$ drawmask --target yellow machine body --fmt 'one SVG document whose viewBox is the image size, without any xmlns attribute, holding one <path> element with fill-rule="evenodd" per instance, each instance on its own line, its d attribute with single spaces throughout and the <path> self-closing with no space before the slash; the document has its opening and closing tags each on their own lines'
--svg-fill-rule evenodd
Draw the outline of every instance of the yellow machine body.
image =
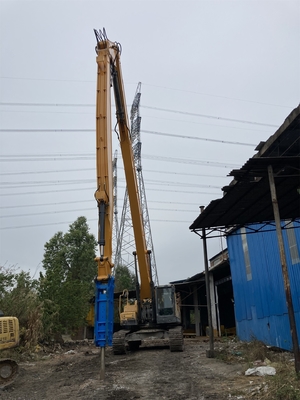
<svg viewBox="0 0 300 400">
<path fill-rule="evenodd" d="M 19 322 L 16 317 L 2 316 L 0 318 L 0 351 L 10 349 L 15 347 L 19 345 Z M 0 388 L 2 389 L 13 382 L 14 379 L 18 372 L 18 364 L 14 360 L 8 359 L 0 359 Z"/>
<path fill-rule="evenodd" d="M 128 325 L 126 324 L 133 325 L 137 325 L 138 323 L 138 304 L 137 299 L 133 302 L 129 300 L 129 294 L 127 289 L 125 289 L 122 294 L 119 298 L 119 310 L 120 324 L 123 325 Z"/>
<path fill-rule="evenodd" d="M 132 304 L 128 304 L 124 306 L 124 308 L 123 312 L 120 313 L 120 322 L 121 324 L 125 322 L 125 320 L 128 324 L 130 320 L 131 321 L 135 324 L 137 324 L 137 318 L 138 308 L 137 301 L 135 301 L 135 303 L 131 305 Z"/>
<path fill-rule="evenodd" d="M 5 317 L 0 317 L 0 350 L 3 350 L 11 348 L 18 346 L 19 342 L 19 322 L 17 318 L 15 317 L 11 317 L 3 316 Z"/>
<path fill-rule="evenodd" d="M 90 306 L 89 311 L 86 317 L 86 321 L 88 326 L 90 327 L 94 327 L 95 313 L 95 306 L 93 302 Z"/>
</svg>

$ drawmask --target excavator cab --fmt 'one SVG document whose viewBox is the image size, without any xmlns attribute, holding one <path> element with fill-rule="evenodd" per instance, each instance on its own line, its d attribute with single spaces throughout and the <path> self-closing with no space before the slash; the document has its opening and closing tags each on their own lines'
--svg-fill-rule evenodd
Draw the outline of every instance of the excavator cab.
<svg viewBox="0 0 300 400">
<path fill-rule="evenodd" d="M 180 323 L 180 300 L 179 293 L 175 293 L 175 287 L 172 285 L 165 285 L 163 286 L 159 286 L 155 288 L 156 300 L 156 320 L 158 324 L 167 324 Z"/>
</svg>

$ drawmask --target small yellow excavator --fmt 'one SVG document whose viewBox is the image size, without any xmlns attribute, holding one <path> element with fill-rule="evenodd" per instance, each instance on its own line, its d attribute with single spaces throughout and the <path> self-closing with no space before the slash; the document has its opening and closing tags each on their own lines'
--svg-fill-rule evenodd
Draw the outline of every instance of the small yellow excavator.
<svg viewBox="0 0 300 400">
<path fill-rule="evenodd" d="M 0 311 L 0 351 L 19 346 L 19 322 L 17 318 L 3 315 L 2 311 Z M 5 358 L 1 359 L 0 357 L 0 388 L 3 388 L 9 384 L 12 383 L 15 377 L 18 372 L 18 364 L 14 360 Z"/>
</svg>

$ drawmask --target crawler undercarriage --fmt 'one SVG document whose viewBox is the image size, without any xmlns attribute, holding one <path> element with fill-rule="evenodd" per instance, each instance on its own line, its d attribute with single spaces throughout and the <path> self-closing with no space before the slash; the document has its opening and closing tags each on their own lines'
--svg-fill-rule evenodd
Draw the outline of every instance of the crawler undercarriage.
<svg viewBox="0 0 300 400">
<path fill-rule="evenodd" d="M 0 387 L 1 389 L 13 382 L 14 379 L 18 372 L 18 364 L 14 361 L 10 359 L 1 359 L 0 362 Z"/>
<path fill-rule="evenodd" d="M 113 334 L 113 350 L 114 354 L 125 354 L 127 350 L 133 351 L 137 351 L 144 342 L 156 344 L 163 340 L 168 344 L 171 352 L 178 352 L 183 351 L 184 347 L 182 326 L 178 326 L 170 329 L 143 329 L 136 331 L 125 330 L 121 330 Z"/>
</svg>

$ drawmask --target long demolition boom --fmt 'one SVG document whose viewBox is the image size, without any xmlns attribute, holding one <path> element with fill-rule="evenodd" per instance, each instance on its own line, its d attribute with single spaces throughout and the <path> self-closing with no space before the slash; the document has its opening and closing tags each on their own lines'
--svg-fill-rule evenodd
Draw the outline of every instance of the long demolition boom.
<svg viewBox="0 0 300 400">
<path fill-rule="evenodd" d="M 95 194 L 99 210 L 99 233 L 98 240 L 101 256 L 97 258 L 98 266 L 98 280 L 105 280 L 110 274 L 112 266 L 112 227 L 113 215 L 112 174 L 112 140 L 110 87 L 113 85 L 117 119 L 119 131 L 119 138 L 123 161 L 134 232 L 140 278 L 140 300 L 151 299 L 151 276 L 149 254 L 147 249 L 136 176 L 132 149 L 130 137 L 130 133 L 120 59 L 120 45 L 107 40 L 105 30 L 95 32 L 97 42 L 96 46 L 98 71 L 97 88 L 97 120 L 96 125 L 97 147 L 97 190 Z"/>
</svg>

